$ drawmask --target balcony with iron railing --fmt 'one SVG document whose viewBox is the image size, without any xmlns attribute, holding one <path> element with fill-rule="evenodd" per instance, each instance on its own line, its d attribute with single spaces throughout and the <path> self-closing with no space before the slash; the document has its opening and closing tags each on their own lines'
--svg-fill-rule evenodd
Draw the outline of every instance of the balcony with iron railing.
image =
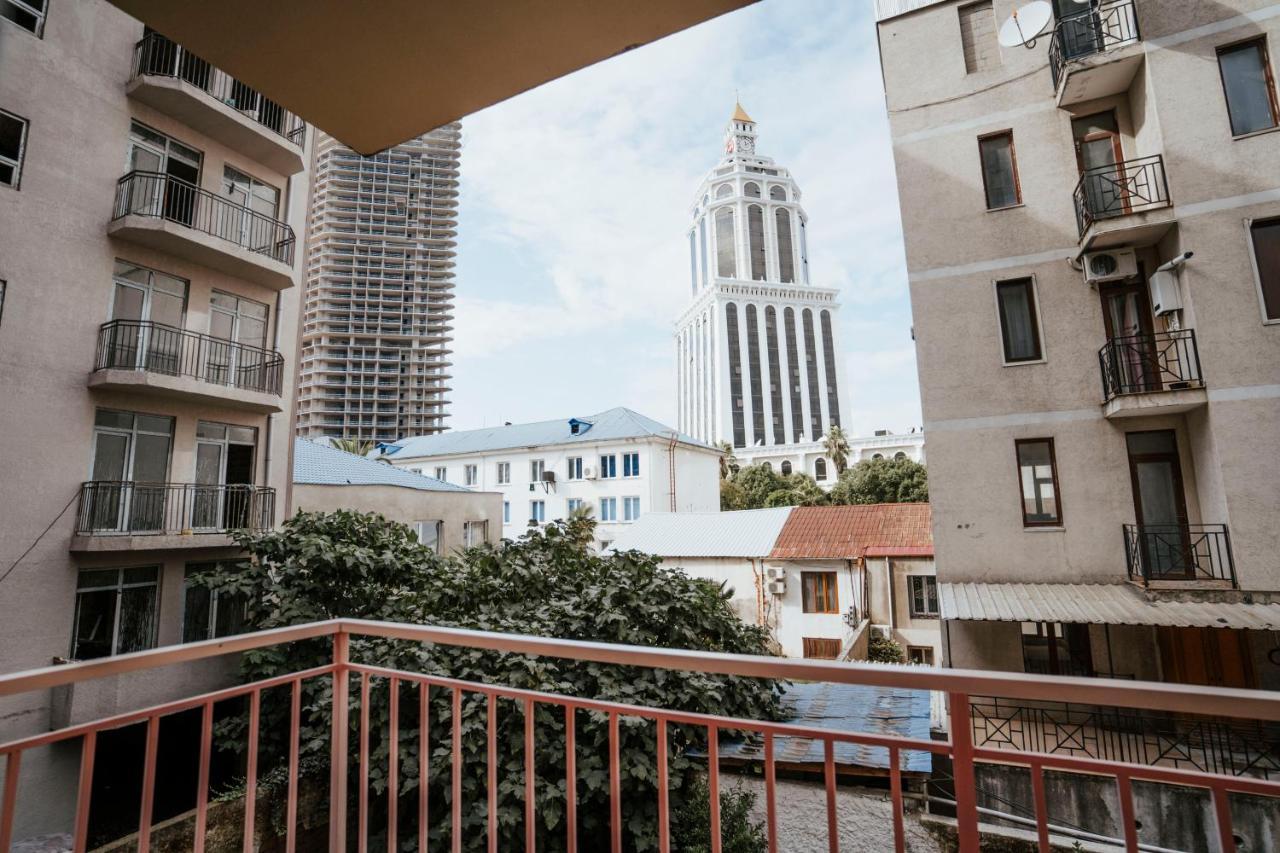
<svg viewBox="0 0 1280 853">
<path fill-rule="evenodd" d="M 1147 246 L 1155 243 L 1169 231 L 1174 220 L 1163 157 L 1157 154 L 1086 169 L 1082 172 L 1072 194 L 1081 251 L 1119 246 Z"/>
<path fill-rule="evenodd" d="M 1089 3 L 1087 7 L 1059 19 L 1054 28 L 1049 50 L 1049 64 L 1058 106 L 1064 107 L 1085 101 L 1123 93 L 1128 90 L 1144 57 L 1135 0 L 1102 0 Z"/>
<path fill-rule="evenodd" d="M 93 388 L 158 394 L 268 413 L 282 411 L 282 391 L 283 357 L 277 352 L 149 321 L 115 320 L 103 324 L 99 329 L 94 369 L 87 384 Z"/>
<path fill-rule="evenodd" d="M 305 121 L 279 104 L 158 33 L 151 32 L 135 45 L 131 79 L 126 90 L 129 96 L 181 121 L 192 128 L 257 161 L 285 177 L 298 173 L 304 168 Z"/>
<path fill-rule="evenodd" d="M 951 782 L 946 808 L 954 849 L 969 853 L 987 848 L 983 783 L 987 770 L 1019 771 L 1029 778 L 1025 825 L 1042 851 L 1068 848 L 1081 834 L 1049 811 L 1046 787 L 1079 783 L 1109 788 L 1117 837 L 1088 839 L 1136 851 L 1160 838 L 1159 829 L 1140 826 L 1138 807 L 1171 787 L 1204 814 L 1210 849 L 1265 848 L 1256 813 L 1280 797 L 1274 745 L 1280 695 L 1265 691 L 723 654 L 347 619 L 336 619 L 0 676 L 0 701 L 101 683 L 124 697 L 163 668 L 209 666 L 219 657 L 248 652 L 257 660 L 307 660 L 305 666 L 208 693 L 152 704 L 140 698 L 114 716 L 26 734 L 0 744 L 6 770 L 0 792 L 0 849 L 8 849 L 25 802 L 17 781 L 27 759 L 55 744 L 69 761 L 62 785 L 41 789 L 67 802 L 68 847 L 80 853 L 110 816 L 140 851 L 176 837 L 198 852 L 215 845 L 210 831 L 217 822 L 217 849 L 408 849 L 630 850 L 641 836 L 662 852 L 683 841 L 722 850 L 721 792 L 735 782 L 743 758 L 724 759 L 721 745 L 745 738 L 753 745 L 747 768 L 756 780 L 761 843 L 770 851 L 805 849 L 906 849 L 909 836 L 925 835 L 920 805 L 939 803 L 908 788 L 905 768 L 935 765 Z M 549 659 L 595 673 L 593 683 L 626 685 L 626 674 L 649 670 L 705 678 L 708 689 L 722 677 L 858 686 L 945 696 L 946 739 L 904 735 L 873 724 L 850 731 L 848 722 L 713 716 L 681 709 L 679 699 L 653 706 L 626 702 L 610 687 L 603 697 L 460 679 L 449 674 L 458 654 L 473 662 L 516 657 L 534 671 Z M 855 749 L 883 768 L 882 808 L 843 820 L 836 757 Z M 706 810 L 696 837 L 673 838 L 676 807 L 689 807 L 677 778 L 691 763 L 706 780 Z M 802 817 L 804 839 L 794 836 L 797 789 L 782 774 L 795 744 L 817 757 L 803 771 L 814 808 Z M 241 755 L 234 787 L 213 789 L 211 769 L 217 756 Z M 122 762 L 138 769 L 132 784 L 106 789 L 100 771 L 115 772 Z M 1217 721 L 1212 731 L 1165 721 L 1192 715 Z M 171 813 L 161 824 L 155 817 L 161 784 Z M 101 743 L 114 737 L 113 765 L 102 767 Z M 1054 703 L 1070 710 L 1051 717 L 1039 712 Z M 134 731 L 127 753 L 115 734 Z M 1182 745 L 1193 751 L 1192 761 L 1178 760 Z M 110 815 L 101 795 L 116 797 Z"/>
<path fill-rule="evenodd" d="M 1194 330 L 1183 330 L 1121 336 L 1110 339 L 1099 351 L 1098 356 L 1103 389 L 1103 407 L 1106 418 L 1117 419 L 1149 415 L 1177 414 L 1205 405 L 1207 397 Z"/>
<path fill-rule="evenodd" d="M 1238 584 L 1228 529 L 1226 524 L 1195 524 L 1175 522 L 1163 524 L 1127 524 L 1123 526 L 1128 576 L 1130 581 L 1149 588 L 1184 588 L 1188 587 L 1237 588 Z"/>
<path fill-rule="evenodd" d="M 275 510 L 275 488 L 246 484 L 213 484 L 98 480 L 81 484 L 74 534 L 71 547 L 72 551 L 130 551 L 198 547 L 224 547 L 231 544 L 228 533 L 235 530 L 266 530 L 272 526 Z"/>
<path fill-rule="evenodd" d="M 107 230 L 110 235 L 188 259 L 228 274 L 277 290 L 293 287 L 294 232 L 288 224 L 171 175 L 156 172 L 132 171 L 117 182 L 112 218 Z"/>
</svg>

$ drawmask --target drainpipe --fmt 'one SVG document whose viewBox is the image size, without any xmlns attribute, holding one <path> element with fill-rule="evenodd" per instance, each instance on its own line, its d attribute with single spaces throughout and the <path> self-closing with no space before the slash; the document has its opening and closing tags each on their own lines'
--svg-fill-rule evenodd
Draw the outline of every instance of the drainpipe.
<svg viewBox="0 0 1280 853">
<path fill-rule="evenodd" d="M 669 499 L 671 512 L 677 512 L 677 506 L 676 469 L 675 456 L 675 452 L 678 439 L 677 434 L 673 432 L 670 438 L 668 447 L 669 465 L 669 482 L 670 486 Z"/>
<path fill-rule="evenodd" d="M 889 595 L 889 622 L 891 630 L 897 630 L 895 586 L 889 559 L 886 555 L 884 559 Z"/>
</svg>

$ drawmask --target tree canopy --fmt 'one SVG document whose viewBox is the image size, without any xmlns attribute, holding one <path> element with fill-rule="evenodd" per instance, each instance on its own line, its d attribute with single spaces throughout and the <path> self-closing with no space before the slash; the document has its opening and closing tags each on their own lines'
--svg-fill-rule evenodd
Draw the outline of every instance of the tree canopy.
<svg viewBox="0 0 1280 853">
<path fill-rule="evenodd" d="M 823 490 L 811 476 L 803 473 L 779 474 L 769 466 L 761 464 L 743 467 L 721 480 L 721 510 L 755 509 L 767 507 L 919 502 L 928 500 L 927 472 L 924 465 L 907 459 L 874 459 L 862 461 L 844 470 L 829 492 Z"/>
<path fill-rule="evenodd" d="M 659 559 L 636 552 L 600 555 L 589 552 L 591 519 L 576 518 L 532 530 L 517 541 L 476 547 L 446 558 L 423 546 L 409 528 L 372 514 L 340 511 L 332 513 L 299 513 L 275 531 L 235 534 L 250 559 L 219 566 L 196 580 L 219 595 L 245 600 L 248 628 L 261 629 L 336 617 L 396 621 L 583 640 L 747 654 L 767 654 L 767 631 L 739 620 L 722 586 L 659 566 Z M 352 661 L 523 689 L 728 716 L 777 719 L 781 686 L 764 680 L 571 661 L 440 645 L 352 638 Z M 656 850 L 656 729 L 651 722 L 623 717 L 620 744 L 624 813 L 630 850 Z M 583 849 L 606 848 L 609 813 L 608 719 L 599 713 L 576 713 L 579 836 Z M 538 705 L 534 710 L 538 849 L 564 848 L 564 711 L 558 706 Z M 524 709 L 521 702 L 498 700 L 500 849 L 514 849 L 524 842 Z M 479 849 L 486 839 L 487 708 L 483 695 L 463 694 L 463 811 L 468 849 Z M 452 706 L 447 689 L 431 689 L 426 759 L 430 769 L 431 832 L 438 841 L 449 832 Z M 302 767 L 327 765 L 331 696 L 328 678 L 305 682 Z M 254 681 L 328 662 L 329 644 L 310 641 L 245 654 L 242 675 Z M 412 803 L 425 750 L 419 742 L 418 687 L 400 682 L 400 791 Z M 264 695 L 262 733 L 263 767 L 280 762 L 287 751 L 288 703 Z M 701 730 L 670 726 L 672 802 L 695 777 L 683 749 L 704 735 Z M 391 701 L 387 681 L 374 678 L 369 709 L 373 732 L 386 732 Z M 370 779 L 375 794 L 386 790 L 387 742 L 378 734 L 372 748 Z M 240 744 L 245 719 L 236 717 L 219 731 Z M 358 676 L 353 676 L 352 721 L 358 722 Z M 417 809 L 401 808 L 402 820 L 411 821 Z"/>
</svg>

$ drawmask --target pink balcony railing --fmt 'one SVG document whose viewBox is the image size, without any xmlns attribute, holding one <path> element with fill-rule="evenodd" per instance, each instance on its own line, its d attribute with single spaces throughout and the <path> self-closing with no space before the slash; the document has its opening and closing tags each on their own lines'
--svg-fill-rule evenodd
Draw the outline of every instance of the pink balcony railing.
<svg viewBox="0 0 1280 853">
<path fill-rule="evenodd" d="M 461 715 L 463 696 L 479 695 L 487 702 L 487 849 L 496 851 L 497 753 L 494 712 L 498 698 L 523 705 L 526 850 L 535 850 L 534 744 L 547 748 L 536 730 L 534 707 L 553 706 L 565 715 L 565 847 L 580 850 L 578 839 L 575 712 L 581 710 L 607 715 L 609 728 L 610 848 L 616 853 L 624 850 L 618 731 L 622 718 L 639 718 L 656 723 L 658 837 L 662 853 L 671 851 L 668 781 L 668 725 L 691 726 L 706 730 L 711 851 L 721 851 L 719 732 L 751 732 L 763 737 L 765 808 L 769 851 L 787 849 L 787 838 L 779 839 L 773 739 L 790 735 L 823 743 L 828 849 L 838 852 L 835 745 L 848 742 L 887 750 L 895 850 L 905 849 L 902 753 L 916 750 L 950 758 L 953 769 L 957 834 L 961 851 L 979 851 L 979 815 L 975 763 L 996 763 L 1029 769 L 1039 850 L 1051 849 L 1044 776 L 1047 771 L 1098 775 L 1115 779 L 1126 851 L 1139 851 L 1132 782 L 1142 781 L 1207 790 L 1212 799 L 1219 850 L 1234 851 L 1231 794 L 1280 798 L 1280 782 L 1076 756 L 975 747 L 972 735 L 973 706 L 991 695 L 1032 702 L 1070 702 L 1264 721 L 1280 721 L 1280 693 L 1152 683 L 745 656 L 595 643 L 444 628 L 340 619 L 0 676 L 0 699 L 308 639 L 332 638 L 332 661 L 324 665 L 0 744 L 6 770 L 0 790 L 0 851 L 11 847 L 22 757 L 36 747 L 80 739 L 79 786 L 65 795 L 75 800 L 74 851 L 86 850 L 97 735 L 132 723 L 147 725 L 136 851 L 150 850 L 160 721 L 168 715 L 199 709 L 201 718 L 193 848 L 203 852 L 209 808 L 214 703 L 242 696 L 248 703 L 243 851 L 253 851 L 262 692 L 287 688 L 290 694 L 285 850 L 298 847 L 299 752 L 303 683 L 313 679 L 332 680 L 332 727 L 329 745 L 328 850 L 348 850 L 349 770 L 358 770 L 353 840 L 360 851 L 367 850 L 370 807 L 369 697 L 373 679 L 384 680 L 393 697 L 415 689 L 424 710 L 434 690 L 451 698 L 451 808 L 446 835 L 453 851 L 463 850 Z M 951 739 L 943 741 L 700 714 L 511 688 L 357 663 L 349 655 L 352 638 L 380 638 L 610 664 L 761 678 L 939 691 L 947 696 Z M 401 783 L 399 702 L 391 702 L 386 741 L 387 850 L 397 850 Z M 418 786 L 417 849 L 427 850 L 428 785 Z M 359 679 L 359 720 L 351 720 L 352 675 Z"/>
</svg>

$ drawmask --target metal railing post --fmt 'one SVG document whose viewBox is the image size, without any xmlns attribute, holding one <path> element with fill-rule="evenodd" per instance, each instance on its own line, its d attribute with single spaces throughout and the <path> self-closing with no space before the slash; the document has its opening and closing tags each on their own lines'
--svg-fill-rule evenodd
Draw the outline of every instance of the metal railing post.
<svg viewBox="0 0 1280 853">
<path fill-rule="evenodd" d="M 972 715 L 968 694 L 951 692 L 948 696 L 950 717 L 954 789 L 959 848 L 962 853 L 979 853 L 978 819 L 973 738 L 972 733 Z"/>
<path fill-rule="evenodd" d="M 349 634 L 340 630 L 333 635 L 333 693 L 331 751 L 331 774 L 329 816 L 330 822 L 330 839 L 329 850 L 333 853 L 345 853 L 347 846 L 347 794 L 349 739 Z"/>
</svg>

